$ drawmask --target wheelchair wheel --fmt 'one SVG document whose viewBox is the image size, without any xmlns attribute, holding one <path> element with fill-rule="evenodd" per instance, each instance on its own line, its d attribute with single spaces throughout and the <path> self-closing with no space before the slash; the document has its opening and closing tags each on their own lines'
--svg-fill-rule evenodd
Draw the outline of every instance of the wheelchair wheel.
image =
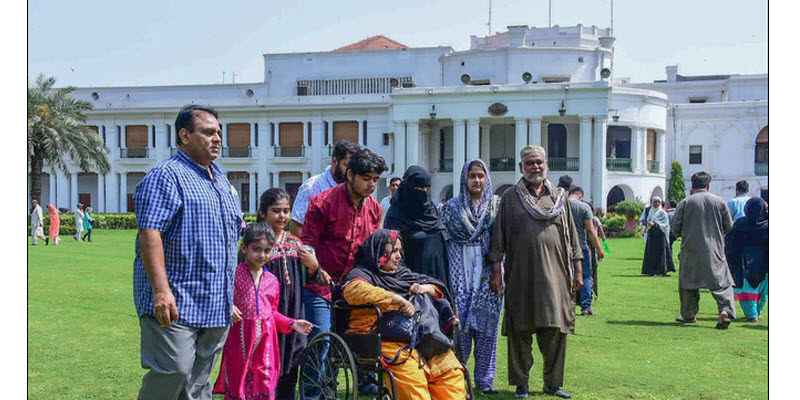
<svg viewBox="0 0 800 400">
<path fill-rule="evenodd" d="M 333 332 L 323 332 L 314 337 L 306 347 L 305 362 L 301 364 L 299 373 L 302 382 L 304 378 L 309 381 L 305 387 L 300 387 L 300 399 L 347 400 L 357 400 L 358 393 L 356 385 L 357 379 L 357 370 L 353 355 L 343 339 Z"/>
</svg>

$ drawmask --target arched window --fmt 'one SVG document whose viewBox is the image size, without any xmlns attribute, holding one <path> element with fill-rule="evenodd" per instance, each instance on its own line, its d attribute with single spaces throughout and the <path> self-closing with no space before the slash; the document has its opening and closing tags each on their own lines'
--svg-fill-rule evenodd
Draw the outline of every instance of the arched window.
<svg viewBox="0 0 800 400">
<path fill-rule="evenodd" d="M 755 147 L 755 175 L 768 175 L 768 126 L 764 126 L 757 136 Z"/>
</svg>

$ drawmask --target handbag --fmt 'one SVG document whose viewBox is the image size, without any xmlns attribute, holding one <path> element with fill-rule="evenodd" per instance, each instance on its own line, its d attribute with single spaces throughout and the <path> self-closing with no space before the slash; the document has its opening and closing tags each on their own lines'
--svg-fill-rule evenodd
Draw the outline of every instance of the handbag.
<svg viewBox="0 0 800 400">
<path fill-rule="evenodd" d="M 419 315 L 418 311 L 410 317 L 405 316 L 401 311 L 391 311 L 381 315 L 381 322 L 379 328 L 379 333 L 382 340 L 410 344 L 414 337 L 415 330 L 418 329 Z"/>
</svg>

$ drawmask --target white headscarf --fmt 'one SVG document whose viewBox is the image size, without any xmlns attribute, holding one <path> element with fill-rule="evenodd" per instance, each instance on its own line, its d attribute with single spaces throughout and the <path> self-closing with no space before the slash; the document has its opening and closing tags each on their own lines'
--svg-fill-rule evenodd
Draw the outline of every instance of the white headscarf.
<svg viewBox="0 0 800 400">
<path fill-rule="evenodd" d="M 664 210 L 662 201 L 659 197 L 655 196 L 651 199 L 651 203 L 652 206 L 648 215 L 647 222 L 654 222 L 662 231 L 669 238 L 670 227 L 668 214 Z M 652 205 L 657 201 L 659 202 L 659 206 Z"/>
</svg>

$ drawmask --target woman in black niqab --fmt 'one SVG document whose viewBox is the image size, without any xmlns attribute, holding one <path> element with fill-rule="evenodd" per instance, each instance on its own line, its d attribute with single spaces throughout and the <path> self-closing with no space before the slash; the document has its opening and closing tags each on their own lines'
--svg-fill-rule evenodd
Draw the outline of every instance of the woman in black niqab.
<svg viewBox="0 0 800 400">
<path fill-rule="evenodd" d="M 449 287 L 449 278 L 448 263 L 445 243 L 446 239 L 446 232 L 441 220 L 439 212 L 431 200 L 428 191 L 431 185 L 431 175 L 425 168 L 418 166 L 410 166 L 405 173 L 401 184 L 396 193 L 391 200 L 391 206 L 384 222 L 384 228 L 398 230 L 405 246 L 405 264 L 411 271 L 429 276 L 443 282 Z"/>
<path fill-rule="evenodd" d="M 732 229 L 726 236 L 726 256 L 731 274 L 734 280 L 734 298 L 739 301 L 740 305 L 746 316 L 746 322 L 757 322 L 762 312 L 768 297 L 768 273 L 769 269 L 768 224 L 767 203 L 757 197 L 752 197 L 745 204 L 745 217 L 739 218 L 734 224 Z"/>
</svg>

